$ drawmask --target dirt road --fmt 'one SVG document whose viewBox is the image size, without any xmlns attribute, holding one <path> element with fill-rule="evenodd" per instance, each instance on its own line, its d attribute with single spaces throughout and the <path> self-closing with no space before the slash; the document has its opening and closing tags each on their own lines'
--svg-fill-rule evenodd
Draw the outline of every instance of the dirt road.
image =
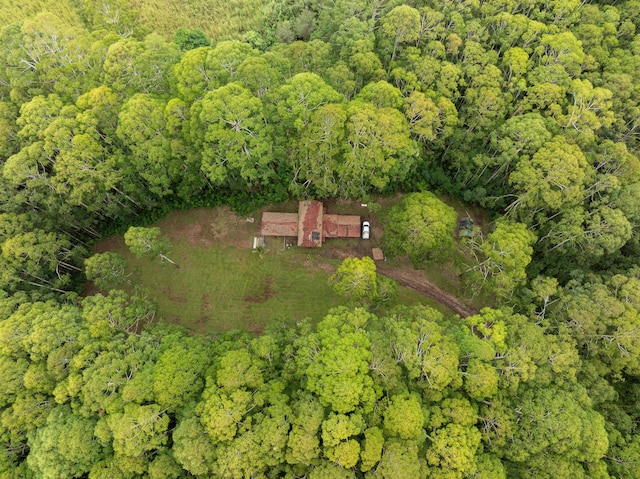
<svg viewBox="0 0 640 479">
<path fill-rule="evenodd" d="M 409 267 L 388 267 L 382 262 L 376 262 L 377 273 L 395 280 L 401 285 L 410 288 L 423 295 L 441 304 L 462 317 L 467 317 L 478 313 L 479 311 L 466 305 L 454 296 L 438 287 L 424 277 L 424 273 Z M 324 251 L 330 257 L 341 260 L 350 257 L 359 257 L 364 255 L 360 252 L 345 248 L 328 248 Z"/>
<path fill-rule="evenodd" d="M 395 280 L 401 285 L 410 288 L 427 297 L 445 306 L 455 313 L 463 317 L 471 316 L 479 312 L 471 308 L 466 305 L 449 293 L 439 288 L 428 280 L 418 270 L 407 271 L 396 268 L 389 268 L 377 263 L 377 273 Z"/>
</svg>

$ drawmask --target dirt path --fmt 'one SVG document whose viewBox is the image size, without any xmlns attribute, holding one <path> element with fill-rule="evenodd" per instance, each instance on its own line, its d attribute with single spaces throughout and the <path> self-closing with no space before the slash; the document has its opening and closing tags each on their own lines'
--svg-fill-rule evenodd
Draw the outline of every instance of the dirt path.
<svg viewBox="0 0 640 479">
<path fill-rule="evenodd" d="M 429 298 L 445 306 L 455 313 L 463 317 L 471 316 L 479 312 L 469 307 L 452 295 L 436 286 L 425 278 L 416 270 L 410 271 L 406 271 L 396 268 L 390 269 L 379 263 L 377 265 L 377 273 L 395 280 L 402 286 L 408 287 Z"/>
<path fill-rule="evenodd" d="M 423 295 L 441 304 L 462 317 L 466 317 L 478 314 L 479 311 L 466 305 L 454 296 L 438 287 L 425 278 L 423 273 L 418 270 L 406 267 L 402 268 L 397 267 L 391 268 L 386 266 L 381 262 L 376 263 L 377 273 L 395 280 L 401 285 L 410 288 Z M 357 256 L 352 250 L 333 248 L 328 250 L 330 256 L 336 259 L 344 259 L 348 257 Z"/>
</svg>

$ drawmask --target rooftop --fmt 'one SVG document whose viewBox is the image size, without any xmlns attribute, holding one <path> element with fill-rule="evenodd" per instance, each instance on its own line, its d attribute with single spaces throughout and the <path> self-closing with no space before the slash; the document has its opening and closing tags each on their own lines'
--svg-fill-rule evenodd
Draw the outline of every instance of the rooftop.
<svg viewBox="0 0 640 479">
<path fill-rule="evenodd" d="M 262 216 L 261 236 L 285 236 L 298 238 L 298 246 L 307 247 L 321 247 L 326 238 L 336 238 L 340 237 L 353 238 L 359 238 L 361 233 L 361 223 L 360 216 L 350 215 L 324 214 L 323 202 L 315 200 L 299 201 L 299 213 L 284 213 L 264 212 Z"/>
</svg>

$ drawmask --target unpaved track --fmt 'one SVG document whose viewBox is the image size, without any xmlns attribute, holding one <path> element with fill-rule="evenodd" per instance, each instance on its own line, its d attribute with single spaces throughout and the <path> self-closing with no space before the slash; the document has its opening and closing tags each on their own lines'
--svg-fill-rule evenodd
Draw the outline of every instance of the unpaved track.
<svg viewBox="0 0 640 479">
<path fill-rule="evenodd" d="M 410 288 L 427 297 L 445 306 L 455 313 L 463 317 L 471 316 L 479 312 L 469 307 L 452 295 L 438 287 L 429 281 L 418 271 L 406 271 L 399 269 L 388 268 L 378 262 L 377 267 L 377 273 L 395 280 L 401 285 Z"/>
<path fill-rule="evenodd" d="M 401 285 L 410 288 L 423 295 L 441 304 L 462 317 L 466 317 L 478 314 L 479 311 L 466 305 L 454 296 L 438 287 L 426 279 L 421 271 L 410 268 L 391 268 L 380 262 L 376 262 L 376 272 L 382 275 L 395 280 Z M 344 259 L 350 257 L 359 256 L 358 254 L 346 249 L 334 248 L 326 250 L 329 256 L 338 259 Z"/>
</svg>

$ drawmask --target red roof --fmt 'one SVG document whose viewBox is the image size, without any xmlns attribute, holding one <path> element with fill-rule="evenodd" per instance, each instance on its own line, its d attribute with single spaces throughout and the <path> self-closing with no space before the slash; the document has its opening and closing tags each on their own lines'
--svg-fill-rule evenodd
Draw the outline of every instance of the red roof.
<svg viewBox="0 0 640 479">
<path fill-rule="evenodd" d="M 261 233 L 262 236 L 298 236 L 298 213 L 281 213 L 265 212 L 262 214 Z"/>
<path fill-rule="evenodd" d="M 299 206 L 298 241 L 298 246 L 311 247 L 322 247 L 323 223 L 323 204 L 315 200 L 311 201 L 300 201 Z"/>
<path fill-rule="evenodd" d="M 352 215 L 344 215 L 331 214 L 327 215 L 324 215 L 323 228 L 325 238 L 331 238 L 344 237 L 359 238 L 361 233 L 361 227 L 360 216 Z"/>
<path fill-rule="evenodd" d="M 266 212 L 262 213 L 261 236 L 281 236 L 298 237 L 298 246 L 309 247 L 321 247 L 323 241 L 327 238 L 350 237 L 359 239 L 361 232 L 360 216 L 352 215 L 324 215 L 323 205 L 319 200 L 299 201 L 299 213 L 282 213 Z"/>
</svg>

